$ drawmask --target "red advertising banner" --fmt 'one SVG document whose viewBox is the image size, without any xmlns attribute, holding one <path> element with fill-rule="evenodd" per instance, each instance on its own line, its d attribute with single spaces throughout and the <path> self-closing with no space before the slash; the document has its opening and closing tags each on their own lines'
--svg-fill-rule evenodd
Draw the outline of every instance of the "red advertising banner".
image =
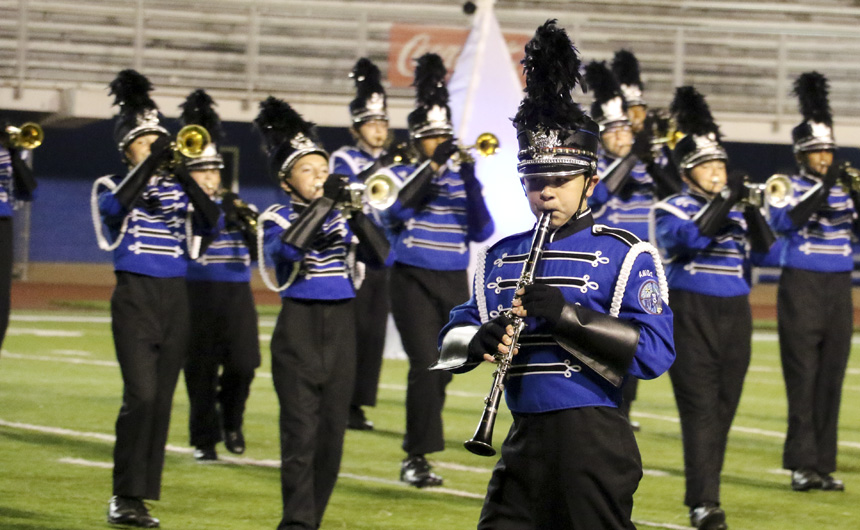
<svg viewBox="0 0 860 530">
<path fill-rule="evenodd" d="M 390 31 L 389 42 L 389 60 L 388 81 L 392 87 L 407 87 L 412 84 L 415 64 L 415 59 L 428 52 L 436 53 L 441 56 L 450 74 L 454 69 L 457 60 L 468 37 L 469 30 L 451 27 L 401 24 L 393 24 Z M 531 34 L 521 33 L 503 33 L 506 42 L 517 72 L 521 72 L 520 62 L 524 55 L 524 47 L 531 37 Z"/>
</svg>

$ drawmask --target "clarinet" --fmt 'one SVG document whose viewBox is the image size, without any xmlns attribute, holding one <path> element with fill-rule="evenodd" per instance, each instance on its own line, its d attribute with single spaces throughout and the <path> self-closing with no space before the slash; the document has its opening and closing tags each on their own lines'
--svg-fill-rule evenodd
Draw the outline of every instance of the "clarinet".
<svg viewBox="0 0 860 530">
<path fill-rule="evenodd" d="M 492 446 L 493 429 L 513 357 L 513 353 L 518 347 L 520 334 L 526 326 L 524 319 L 513 314 L 510 309 L 504 313 L 512 322 L 512 326 L 514 331 L 508 353 L 497 356 L 498 362 L 497 367 L 493 374 L 494 380 L 489 395 L 484 399 L 485 407 L 476 431 L 472 438 L 464 442 L 465 448 L 476 455 L 483 456 L 492 456 L 496 454 L 496 450 Z M 541 216 L 534 234 L 529 253 L 516 287 L 516 291 L 533 283 L 535 270 L 543 249 L 548 231 L 552 213 L 544 212 Z"/>
</svg>

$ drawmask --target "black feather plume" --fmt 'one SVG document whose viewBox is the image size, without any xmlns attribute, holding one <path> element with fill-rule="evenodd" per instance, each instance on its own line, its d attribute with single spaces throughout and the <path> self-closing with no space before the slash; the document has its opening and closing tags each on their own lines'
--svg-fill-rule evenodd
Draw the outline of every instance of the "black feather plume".
<svg viewBox="0 0 860 530">
<path fill-rule="evenodd" d="M 202 89 L 198 89 L 191 93 L 180 106 L 182 110 L 180 121 L 183 126 L 193 124 L 202 126 L 209 132 L 212 142 L 216 144 L 220 144 L 223 137 L 223 131 L 220 118 L 214 108 L 216 105 L 213 99 Z"/>
<path fill-rule="evenodd" d="M 814 71 L 801 74 L 794 83 L 794 94 L 797 95 L 799 102 L 799 109 L 805 120 L 810 120 L 819 123 L 823 123 L 832 127 L 832 113 L 829 104 L 828 96 L 829 92 L 829 84 L 825 76 Z"/>
<path fill-rule="evenodd" d="M 641 78 L 639 62 L 633 53 L 627 50 L 622 49 L 615 53 L 611 66 L 611 70 L 620 84 L 631 86 L 636 86 L 643 90 Z"/>
<path fill-rule="evenodd" d="M 132 69 L 127 69 L 119 72 L 117 76 L 109 85 L 110 90 L 109 95 L 114 95 L 114 100 L 113 105 L 119 105 L 121 113 L 135 112 L 136 113 L 144 110 L 157 109 L 155 102 L 150 98 L 149 93 L 153 88 L 149 80 L 143 75 Z"/>
<path fill-rule="evenodd" d="M 677 129 L 687 135 L 705 136 L 714 132 L 719 140 L 720 134 L 719 128 L 714 121 L 708 105 L 702 95 L 693 86 L 684 86 L 676 89 L 675 95 L 670 107 L 670 111 L 675 118 L 677 125 Z"/>
<path fill-rule="evenodd" d="M 386 93 L 381 83 L 381 73 L 378 67 L 368 58 L 361 58 L 356 63 L 350 75 L 353 79 L 355 83 L 357 98 L 369 99 L 373 93 Z"/>
<path fill-rule="evenodd" d="M 449 96 L 445 81 L 447 70 L 441 57 L 434 53 L 427 53 L 417 59 L 415 71 L 415 78 L 412 86 L 416 87 L 416 101 L 419 106 L 429 107 L 436 106 L 445 107 L 448 103 Z"/>
<path fill-rule="evenodd" d="M 260 111 L 254 122 L 263 137 L 267 151 L 271 153 L 295 137 L 300 132 L 314 141 L 314 124 L 306 121 L 287 103 L 280 99 L 270 96 L 260 103 Z"/>
<path fill-rule="evenodd" d="M 584 74 L 586 84 L 592 90 L 595 100 L 600 103 L 606 102 L 616 97 L 621 97 L 620 85 L 612 73 L 607 66 L 605 61 L 592 61 L 586 66 Z"/>
<path fill-rule="evenodd" d="M 587 116 L 572 98 L 572 90 L 583 82 L 579 71 L 581 63 L 578 53 L 565 30 L 556 26 L 556 19 L 551 19 L 546 22 L 536 30 L 534 37 L 525 45 L 525 56 L 522 62 L 526 80 L 525 96 L 513 121 L 516 126 L 532 129 L 538 126 L 548 129 L 565 130 L 578 127 L 585 123 Z"/>
</svg>

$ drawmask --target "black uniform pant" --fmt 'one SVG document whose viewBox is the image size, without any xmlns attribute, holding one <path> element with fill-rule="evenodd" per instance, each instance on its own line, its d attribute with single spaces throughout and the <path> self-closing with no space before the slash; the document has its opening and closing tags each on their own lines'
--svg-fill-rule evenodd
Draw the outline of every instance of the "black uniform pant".
<svg viewBox="0 0 860 530">
<path fill-rule="evenodd" d="M 111 300 L 112 329 L 117 357 L 124 384 L 122 405 L 116 423 L 116 441 L 114 449 L 113 490 L 114 495 L 159 499 L 162 471 L 174 390 L 188 349 L 189 324 L 188 304 L 184 278 L 156 278 L 118 271 L 116 287 Z"/>
<path fill-rule="evenodd" d="M 685 504 L 692 507 L 705 502 L 720 503 L 720 477 L 730 428 L 738 406 L 751 355 L 752 319 L 748 296 L 718 297 L 683 291 L 670 291 L 670 304 L 674 317 L 674 335 L 676 358 L 669 371 L 679 413 L 683 440 L 686 485 Z"/>
<path fill-rule="evenodd" d="M 356 315 L 356 372 L 355 387 L 351 403 L 352 407 L 375 406 L 383 356 L 390 303 L 388 269 L 373 269 L 368 266 L 364 280 L 356 295 L 355 303 Z"/>
<path fill-rule="evenodd" d="M 813 469 L 821 473 L 832 473 L 836 468 L 838 419 L 843 381 L 850 351 L 853 321 L 850 273 L 824 273 L 786 268 L 781 273 L 778 290 L 778 330 L 783 373 L 788 401 L 788 428 L 783 457 L 783 467 L 793 470 L 803 468 Z"/>
<path fill-rule="evenodd" d="M 467 301 L 469 297 L 467 271 L 440 271 L 395 264 L 391 271 L 391 301 L 392 313 L 410 364 L 408 375 L 406 403 L 406 432 L 402 447 L 409 455 L 420 455 L 444 450 L 442 414 L 445 398 L 445 388 L 452 378 L 450 372 L 428 370 L 438 359 L 438 335 L 442 328 L 449 320 L 450 311 L 458 305 Z"/>
<path fill-rule="evenodd" d="M 514 422 L 501 449 L 501 457 L 493 471 L 477 529 L 482 530 L 611 530 L 636 529 L 631 520 L 633 496 L 642 477 L 642 468 L 640 454 L 629 422 L 617 409 L 609 407 L 586 407 L 536 414 L 514 414 Z"/>
<path fill-rule="evenodd" d="M 13 227 L 12 217 L 2 217 L 0 220 L 0 347 L 2 347 L 9 321 L 11 302 L 11 285 L 13 262 L 13 248 L 14 244 Z"/>
<path fill-rule="evenodd" d="M 283 299 L 271 344 L 273 381 L 280 406 L 281 473 L 283 516 L 278 529 L 318 529 L 338 476 L 355 370 L 355 312 L 353 300 L 330 301 Z"/>
<path fill-rule="evenodd" d="M 221 430 L 234 431 L 241 429 L 245 407 L 255 370 L 260 364 L 260 357 L 257 316 L 250 284 L 246 282 L 227 282 L 196 281 L 187 283 L 191 320 L 191 334 L 189 354 L 184 370 L 190 406 L 189 427 L 191 445 L 198 447 L 212 445 L 222 440 Z"/>
</svg>

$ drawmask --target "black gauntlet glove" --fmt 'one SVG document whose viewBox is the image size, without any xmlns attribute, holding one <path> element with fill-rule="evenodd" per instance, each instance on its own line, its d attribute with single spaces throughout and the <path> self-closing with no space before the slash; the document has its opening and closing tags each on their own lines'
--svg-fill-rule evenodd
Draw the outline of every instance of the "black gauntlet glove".
<svg viewBox="0 0 860 530">
<path fill-rule="evenodd" d="M 131 170 L 113 192 L 115 197 L 127 210 L 131 210 L 134 204 L 143 191 L 149 179 L 159 167 L 173 156 L 173 152 L 171 148 L 171 138 L 167 136 L 160 136 L 150 145 L 150 155 Z"/>
<path fill-rule="evenodd" d="M 507 334 L 507 327 L 512 324 L 512 320 L 504 314 L 489 321 L 481 326 L 470 342 L 468 348 L 468 357 L 470 361 L 479 361 L 483 360 L 483 355 L 487 354 L 495 356 L 500 353 L 498 349 L 500 344 L 504 344 L 503 339 Z"/>
<path fill-rule="evenodd" d="M 20 149 L 8 147 L 13 173 L 13 181 L 14 189 L 25 198 L 31 197 L 37 186 L 37 183 L 33 175 L 33 172 L 29 165 L 23 160 Z"/>
<path fill-rule="evenodd" d="M 323 186 L 323 196 L 334 201 L 335 203 L 344 201 L 348 199 L 346 188 L 349 182 L 349 176 L 337 174 L 330 174 L 327 178 Z"/>
<path fill-rule="evenodd" d="M 844 168 L 844 163 L 837 163 L 835 160 L 828 169 L 827 173 L 822 177 L 822 181 L 811 188 L 801 197 L 798 203 L 787 213 L 794 227 L 799 227 L 806 223 L 815 212 L 819 210 L 829 197 L 830 189 L 835 185 L 842 175 Z"/>
<path fill-rule="evenodd" d="M 707 237 L 714 237 L 723 226 L 729 213 L 734 206 L 743 194 L 745 172 L 738 170 L 733 170 L 728 174 L 726 186 L 695 216 L 694 221 L 703 235 Z"/>
<path fill-rule="evenodd" d="M 454 138 L 449 138 L 437 146 L 431 158 L 432 162 L 440 166 L 444 165 L 452 155 L 458 152 L 459 148 L 456 143 Z"/>
<path fill-rule="evenodd" d="M 644 163 L 648 164 L 654 161 L 654 155 L 652 147 L 652 132 L 650 127 L 643 127 L 642 130 L 635 134 L 633 144 L 631 150 L 635 157 Z"/>
<path fill-rule="evenodd" d="M 544 284 L 537 283 L 526 286 L 522 295 L 519 296 L 522 303 L 522 307 L 526 310 L 527 316 L 544 319 L 551 327 L 555 327 L 558 322 L 562 312 L 565 302 L 562 292 L 559 288 Z"/>
</svg>

